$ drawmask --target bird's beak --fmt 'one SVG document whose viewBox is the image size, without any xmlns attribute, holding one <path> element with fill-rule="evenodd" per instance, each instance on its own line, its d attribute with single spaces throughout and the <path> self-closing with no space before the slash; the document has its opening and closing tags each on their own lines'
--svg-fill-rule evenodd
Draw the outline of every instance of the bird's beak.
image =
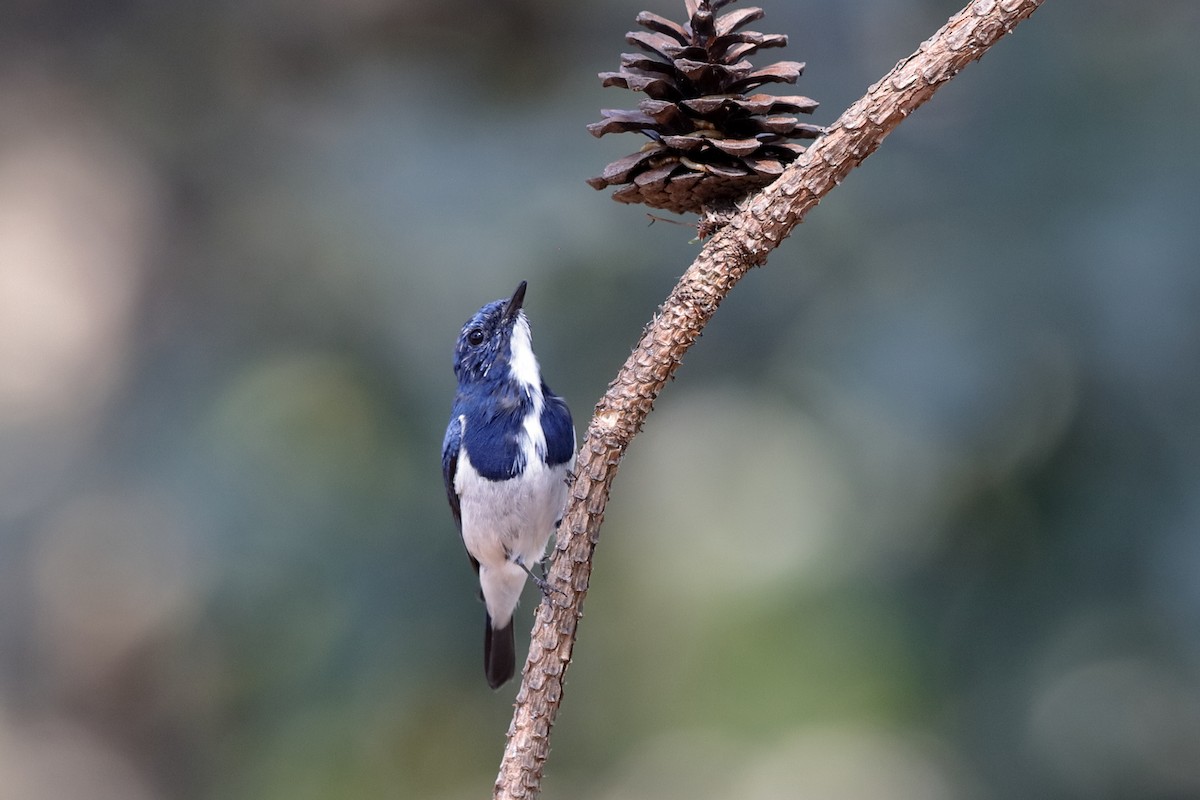
<svg viewBox="0 0 1200 800">
<path fill-rule="evenodd" d="M 505 322 L 511 322 L 515 320 L 522 307 L 527 287 L 527 282 L 522 280 L 507 305 L 505 309 L 503 318 Z"/>
</svg>

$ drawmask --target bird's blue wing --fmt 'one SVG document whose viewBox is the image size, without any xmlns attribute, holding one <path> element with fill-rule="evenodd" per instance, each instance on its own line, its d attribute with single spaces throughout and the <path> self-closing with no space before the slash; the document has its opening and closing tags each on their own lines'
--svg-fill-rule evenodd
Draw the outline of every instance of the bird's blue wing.
<svg viewBox="0 0 1200 800">
<path fill-rule="evenodd" d="M 575 434 L 571 414 L 565 400 L 554 394 L 543 384 L 542 388 L 545 400 L 541 417 L 541 422 L 546 441 L 546 463 L 552 466 L 569 462 L 574 455 L 575 447 Z"/>
<path fill-rule="evenodd" d="M 455 479 L 457 472 L 458 460 L 462 439 L 462 417 L 457 413 L 453 413 L 445 434 L 442 449 L 442 471 L 448 500 L 457 528 L 461 536 L 461 511 L 459 497 L 455 489 Z"/>
<path fill-rule="evenodd" d="M 458 459 L 462 444 L 463 420 L 456 404 L 443 440 L 442 459 L 443 476 L 450 507 L 461 539 L 462 532 L 461 508 L 459 495 L 455 489 L 455 479 L 458 467 Z M 468 557 L 477 575 L 480 567 L 478 560 L 468 552 Z"/>
</svg>

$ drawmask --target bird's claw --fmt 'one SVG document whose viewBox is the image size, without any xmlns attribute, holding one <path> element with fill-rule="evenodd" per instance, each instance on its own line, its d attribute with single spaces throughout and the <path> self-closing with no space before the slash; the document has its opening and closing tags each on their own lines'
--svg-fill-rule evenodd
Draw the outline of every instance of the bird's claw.
<svg viewBox="0 0 1200 800">
<path fill-rule="evenodd" d="M 529 569 L 522 559 L 516 559 L 515 563 L 523 569 L 529 578 L 540 591 L 546 599 L 550 598 L 552 594 L 559 594 L 565 596 L 565 592 L 550 585 L 548 581 L 543 576 L 539 576 Z M 544 571 L 546 559 L 544 558 L 539 562 L 542 566 Z"/>
</svg>

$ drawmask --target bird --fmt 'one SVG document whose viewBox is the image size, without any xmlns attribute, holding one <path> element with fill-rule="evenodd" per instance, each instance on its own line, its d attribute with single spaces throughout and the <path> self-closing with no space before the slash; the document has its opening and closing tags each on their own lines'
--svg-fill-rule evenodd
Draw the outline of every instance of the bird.
<svg viewBox="0 0 1200 800">
<path fill-rule="evenodd" d="M 452 514 L 477 578 L 485 608 L 484 668 L 488 685 L 495 690 L 512 678 L 515 671 L 514 613 L 528 577 L 548 594 L 547 582 L 532 573 L 529 567 L 542 561 L 550 537 L 561 521 L 567 497 L 567 482 L 575 460 L 575 431 L 568 404 L 545 384 L 532 345 L 530 326 L 523 308 L 528 282 L 522 280 L 510 298 L 493 301 L 480 308 L 463 326 L 455 344 L 453 367 L 458 384 L 442 448 L 443 477 Z"/>
</svg>

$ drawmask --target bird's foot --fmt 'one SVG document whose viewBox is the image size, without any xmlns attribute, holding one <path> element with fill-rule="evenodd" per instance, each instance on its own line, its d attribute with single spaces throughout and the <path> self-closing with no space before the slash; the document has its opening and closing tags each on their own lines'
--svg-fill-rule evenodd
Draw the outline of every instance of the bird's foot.
<svg viewBox="0 0 1200 800">
<path fill-rule="evenodd" d="M 542 592 L 543 596 L 549 599 L 553 593 L 559 594 L 565 596 L 565 592 L 559 589 L 552 587 L 544 577 L 538 575 L 531 571 L 521 558 L 513 560 L 528 576 L 535 586 Z M 545 558 L 540 563 L 544 572 L 545 570 Z"/>
</svg>

